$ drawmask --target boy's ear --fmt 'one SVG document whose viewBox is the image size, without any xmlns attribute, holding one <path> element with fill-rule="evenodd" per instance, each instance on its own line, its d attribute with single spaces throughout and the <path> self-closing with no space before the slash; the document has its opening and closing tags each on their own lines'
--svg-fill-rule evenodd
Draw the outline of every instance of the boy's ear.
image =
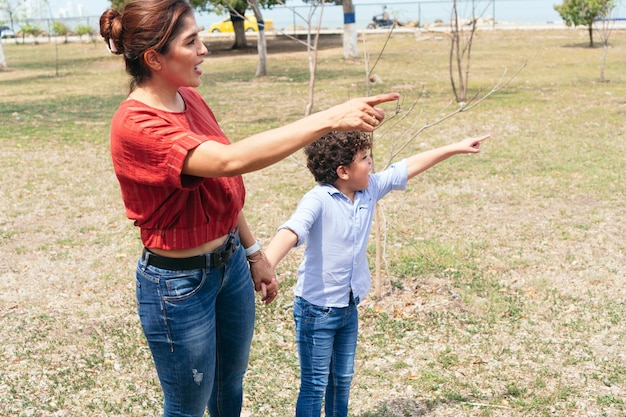
<svg viewBox="0 0 626 417">
<path fill-rule="evenodd" d="M 339 179 L 346 180 L 350 177 L 349 176 L 345 166 L 341 165 L 338 168 L 337 166 L 336 172 L 339 178 Z"/>
</svg>

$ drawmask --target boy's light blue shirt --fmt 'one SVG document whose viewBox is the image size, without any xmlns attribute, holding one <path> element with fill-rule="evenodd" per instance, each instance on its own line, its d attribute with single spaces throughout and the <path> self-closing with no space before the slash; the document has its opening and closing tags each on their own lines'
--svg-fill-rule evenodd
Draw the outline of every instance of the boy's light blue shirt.
<svg viewBox="0 0 626 417">
<path fill-rule="evenodd" d="M 303 261 L 298 269 L 298 280 L 294 290 L 295 295 L 303 298 L 314 305 L 332 307 L 345 307 L 349 305 L 351 290 L 357 304 L 366 296 L 370 289 L 371 279 L 366 251 L 376 202 L 392 190 L 405 190 L 408 176 L 406 160 L 402 160 L 384 171 L 371 175 L 367 189 L 355 193 L 354 203 L 332 185 L 318 185 L 304 195 L 290 219 L 278 228 L 291 229 L 298 237 L 297 247 L 306 242 Z"/>
</svg>

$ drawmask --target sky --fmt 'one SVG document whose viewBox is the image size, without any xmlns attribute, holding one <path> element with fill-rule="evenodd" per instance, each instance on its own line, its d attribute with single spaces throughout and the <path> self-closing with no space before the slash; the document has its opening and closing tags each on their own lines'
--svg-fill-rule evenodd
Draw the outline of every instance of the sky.
<svg viewBox="0 0 626 417">
<path fill-rule="evenodd" d="M 449 17 L 450 1 L 422 0 L 354 0 L 357 16 L 357 26 L 365 26 L 371 19 L 374 14 L 379 14 L 383 4 L 387 4 L 392 14 L 400 21 L 422 20 L 422 22 L 431 22 L 438 18 L 448 22 Z M 490 16 L 495 15 L 496 21 L 511 21 L 540 23 L 560 21 L 560 16 L 554 11 L 553 6 L 562 2 L 562 0 L 495 0 L 494 4 L 484 0 L 478 3 L 495 5 L 488 6 L 484 16 Z M 52 11 L 56 18 L 57 11 L 64 8 L 68 8 L 68 3 L 82 4 L 85 16 L 98 17 L 110 6 L 110 0 L 49 0 Z M 280 7 L 262 11 L 265 18 L 274 20 L 274 26 L 280 29 L 295 23 L 302 26 L 302 22 L 295 22 L 295 16 L 293 11 Z M 343 17 L 340 6 L 333 6 L 324 15 L 323 27 L 333 28 L 341 26 Z M 212 14 L 196 14 L 196 18 L 200 27 L 206 28 L 215 22 L 226 18 Z M 288 0 L 287 5 L 302 8 L 307 7 L 302 0 Z M 469 2 L 460 1 L 460 8 Z M 299 9 L 300 13 L 307 15 L 306 10 Z"/>
<path fill-rule="evenodd" d="M 85 16 L 100 16 L 106 9 L 110 7 L 111 3 L 109 0 L 49 0 L 49 4 L 55 17 L 59 10 L 63 8 L 67 8 L 68 3 L 72 3 L 76 5 L 82 5 L 84 12 Z"/>
<path fill-rule="evenodd" d="M 111 4 L 110 0 L 69 0 L 75 4 L 80 4 L 83 6 L 84 12 L 86 16 L 100 16 L 106 9 L 110 8 Z M 68 0 L 50 0 L 49 1 L 53 11 L 59 8 L 66 7 Z"/>
<path fill-rule="evenodd" d="M 547 19 L 545 17 L 552 14 L 554 4 L 559 4 L 563 1 L 555 0 L 526 0 L 526 2 L 521 0 L 517 1 L 511 0 L 496 0 L 496 10 L 501 10 L 506 13 L 507 9 L 515 8 L 517 3 L 527 3 L 531 6 L 525 9 L 532 9 L 528 12 L 535 14 L 540 22 Z M 51 6 L 53 11 L 67 6 L 68 1 L 82 5 L 87 16 L 100 16 L 103 11 L 110 7 L 110 0 L 48 0 Z M 353 0 L 355 4 L 377 4 L 382 5 L 386 0 Z M 301 1 L 293 0 L 289 0 L 286 5 L 296 5 L 301 6 L 305 4 Z M 433 0 L 423 0 L 422 8 L 432 7 Z M 414 8 L 416 3 L 420 3 L 419 0 L 413 0 L 412 2 L 406 1 L 396 1 L 395 3 L 404 3 L 405 7 L 411 2 Z M 388 5 L 394 4 L 394 0 L 389 0 Z"/>
</svg>

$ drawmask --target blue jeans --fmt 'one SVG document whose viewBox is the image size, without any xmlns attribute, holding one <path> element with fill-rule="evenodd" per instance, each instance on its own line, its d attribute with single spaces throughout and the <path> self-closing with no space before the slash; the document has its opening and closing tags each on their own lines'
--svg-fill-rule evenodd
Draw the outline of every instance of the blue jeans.
<svg viewBox="0 0 626 417">
<path fill-rule="evenodd" d="M 296 417 L 317 417 L 321 415 L 322 402 L 324 398 L 325 417 L 347 417 L 350 388 L 354 372 L 354 363 L 358 334 L 358 308 L 352 300 L 346 308 L 322 307 L 314 305 L 299 297 L 295 297 L 293 309 L 296 331 L 296 336 L 300 365 L 300 390 L 296 407 Z"/>
<path fill-rule="evenodd" d="M 240 417 L 243 393 L 242 382 L 248 364 L 251 341 L 254 329 L 255 311 L 254 287 L 242 245 L 237 241 L 237 249 L 224 267 L 182 271 L 173 271 L 147 266 L 140 258 L 136 275 L 136 293 L 140 320 L 150 348 L 164 395 L 164 416 L 202 417 L 208 406 L 211 417 Z"/>
</svg>

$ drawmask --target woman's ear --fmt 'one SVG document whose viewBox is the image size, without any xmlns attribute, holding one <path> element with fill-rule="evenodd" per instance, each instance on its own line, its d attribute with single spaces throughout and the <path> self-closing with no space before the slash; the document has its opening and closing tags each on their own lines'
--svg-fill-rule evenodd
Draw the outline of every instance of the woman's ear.
<svg viewBox="0 0 626 417">
<path fill-rule="evenodd" d="M 144 60 L 146 64 L 151 70 L 155 71 L 159 71 L 161 68 L 160 56 L 155 50 L 151 49 L 145 52 L 144 53 Z"/>
</svg>

